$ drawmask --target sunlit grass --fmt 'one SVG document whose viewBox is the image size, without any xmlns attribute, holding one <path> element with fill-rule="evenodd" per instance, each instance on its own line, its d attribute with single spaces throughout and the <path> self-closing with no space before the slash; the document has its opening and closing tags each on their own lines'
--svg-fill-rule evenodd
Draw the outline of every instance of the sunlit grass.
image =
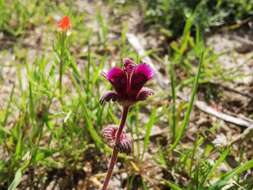
<svg viewBox="0 0 253 190">
<path fill-rule="evenodd" d="M 99 103 L 100 95 L 110 88 L 108 83 L 100 76 L 101 72 L 115 65 L 120 66 L 123 57 L 130 57 L 139 62 L 141 59 L 127 41 L 126 33 L 129 32 L 129 25 L 126 21 L 119 23 L 104 14 L 103 10 L 115 7 L 119 10 L 120 14 L 128 14 L 129 6 L 140 6 L 143 2 L 124 4 L 108 2 L 102 8 L 99 4 L 94 5 L 91 10 L 79 9 L 78 4 L 63 1 L 59 3 L 48 1 L 10 1 L 0 0 L 0 30 L 4 35 L 2 44 L 10 43 L 8 47 L 3 49 L 0 53 L 1 60 L 7 59 L 6 51 L 14 58 L 0 64 L 0 95 L 4 97 L 1 103 L 0 112 L 0 188 L 13 190 L 18 186 L 27 184 L 22 177 L 27 176 L 34 176 L 35 181 L 42 184 L 50 171 L 55 170 L 63 170 L 71 176 L 77 171 L 84 172 L 83 168 L 87 167 L 87 157 L 92 157 L 92 162 L 100 165 L 91 176 L 106 173 L 106 163 L 112 150 L 103 143 L 101 135 L 101 130 L 106 124 L 119 123 L 119 106 L 114 106 L 110 104 L 103 106 Z M 134 185 L 138 185 L 141 189 L 150 189 L 150 186 L 175 189 L 204 189 L 217 190 L 233 181 L 249 190 L 253 183 L 244 181 L 241 174 L 253 167 L 252 160 L 248 160 L 241 156 L 237 167 L 231 168 L 228 164 L 226 158 L 233 153 L 230 147 L 216 147 L 200 132 L 194 133 L 194 141 L 187 141 L 185 137 L 189 131 L 191 115 L 194 108 L 194 101 L 197 97 L 199 85 L 215 80 L 220 81 L 230 81 L 239 76 L 239 73 L 225 70 L 218 61 L 219 55 L 215 54 L 210 48 L 205 46 L 204 31 L 193 20 L 198 16 L 197 13 L 189 13 L 180 36 L 168 46 L 166 55 L 155 49 L 147 50 L 147 54 L 154 59 L 154 63 L 162 63 L 165 67 L 164 79 L 170 80 L 170 84 L 165 88 L 160 87 L 156 80 L 148 84 L 155 89 L 156 94 L 145 102 L 139 103 L 131 109 L 127 120 L 128 130 L 134 138 L 134 153 L 129 156 L 121 154 L 119 162 L 123 163 L 121 170 L 128 175 L 125 182 L 130 190 Z M 71 18 L 72 26 L 69 33 L 67 46 L 57 42 L 57 27 L 56 20 L 67 14 Z M 177 98 L 177 94 L 185 88 L 189 90 L 189 102 Z M 220 124 L 214 122 L 207 132 L 216 135 Z M 154 137 L 152 132 L 156 127 L 165 132 Z M 11 81 L 7 91 L 2 91 L 4 83 L 7 79 Z M 228 167 L 231 171 L 221 172 L 219 168 L 222 164 Z M 9 69 L 15 72 L 14 76 L 8 76 Z"/>
</svg>

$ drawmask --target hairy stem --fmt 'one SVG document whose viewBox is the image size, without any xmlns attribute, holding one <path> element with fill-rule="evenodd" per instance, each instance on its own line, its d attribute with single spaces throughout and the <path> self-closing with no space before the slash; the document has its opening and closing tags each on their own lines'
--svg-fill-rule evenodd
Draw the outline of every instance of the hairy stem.
<svg viewBox="0 0 253 190">
<path fill-rule="evenodd" d="M 110 179 L 111 178 L 114 166 L 116 163 L 117 159 L 118 151 L 116 147 L 116 145 L 120 142 L 120 138 L 125 124 L 129 108 L 130 107 L 123 107 L 123 111 L 119 128 L 118 129 L 116 137 L 115 144 L 112 155 L 109 166 L 105 180 L 103 184 L 102 190 L 107 190 L 107 189 Z"/>
</svg>

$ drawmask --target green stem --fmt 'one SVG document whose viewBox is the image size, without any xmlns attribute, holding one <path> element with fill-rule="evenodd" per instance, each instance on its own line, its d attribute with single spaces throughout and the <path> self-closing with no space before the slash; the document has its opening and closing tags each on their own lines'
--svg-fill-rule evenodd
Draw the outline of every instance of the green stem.
<svg viewBox="0 0 253 190">
<path fill-rule="evenodd" d="M 62 81 L 63 69 L 63 65 L 62 61 L 60 61 L 59 68 L 59 84 L 60 98 L 62 94 Z"/>
<path fill-rule="evenodd" d="M 174 65 L 171 63 L 170 62 L 169 68 L 171 84 L 171 88 L 172 100 L 172 141 L 174 142 L 176 138 L 176 91 L 175 82 L 174 69 Z M 167 61 L 167 58 L 166 59 Z"/>
<path fill-rule="evenodd" d="M 60 33 L 60 38 L 59 36 L 60 44 L 60 52 L 59 57 L 60 61 L 59 66 L 59 85 L 60 97 L 60 101 L 62 98 L 62 88 L 63 72 L 65 58 L 65 54 L 66 42 L 65 43 L 66 38 L 66 34 L 64 33 Z"/>
</svg>

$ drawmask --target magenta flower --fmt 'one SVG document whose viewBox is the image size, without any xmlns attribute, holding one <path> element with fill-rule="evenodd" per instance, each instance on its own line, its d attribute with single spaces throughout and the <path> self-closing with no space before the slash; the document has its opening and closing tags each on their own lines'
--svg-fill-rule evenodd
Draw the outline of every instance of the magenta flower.
<svg viewBox="0 0 253 190">
<path fill-rule="evenodd" d="M 107 144 L 111 147 L 113 147 L 113 151 L 106 177 L 103 184 L 102 190 L 107 190 L 108 185 L 115 165 L 116 164 L 118 152 L 129 154 L 132 152 L 132 138 L 123 131 L 127 117 L 128 112 L 131 105 L 138 101 L 146 100 L 148 96 L 153 95 L 153 90 L 143 87 L 145 83 L 153 77 L 154 73 L 150 66 L 144 63 L 137 65 L 131 59 L 127 58 L 122 62 L 124 63 L 123 68 L 115 67 L 111 69 L 106 73 L 103 73 L 103 75 L 112 85 L 115 90 L 107 93 L 99 100 L 102 104 L 107 101 L 117 101 L 123 106 L 123 111 L 120 124 L 118 128 L 113 125 L 109 125 L 103 129 L 102 134 Z"/>
<path fill-rule="evenodd" d="M 115 90 L 115 92 L 109 92 L 104 95 L 99 102 L 103 103 L 106 101 L 117 101 L 123 105 L 124 106 L 129 106 L 133 104 L 138 101 L 141 101 L 147 99 L 147 97 L 153 94 L 152 90 L 147 88 L 143 88 L 144 84 L 153 77 L 154 73 L 151 67 L 147 64 L 143 63 L 136 65 L 131 59 L 127 58 L 123 60 L 124 64 L 123 69 L 122 69 L 118 67 L 114 67 L 107 72 L 109 73 L 103 73 L 103 76 L 111 83 Z"/>
</svg>

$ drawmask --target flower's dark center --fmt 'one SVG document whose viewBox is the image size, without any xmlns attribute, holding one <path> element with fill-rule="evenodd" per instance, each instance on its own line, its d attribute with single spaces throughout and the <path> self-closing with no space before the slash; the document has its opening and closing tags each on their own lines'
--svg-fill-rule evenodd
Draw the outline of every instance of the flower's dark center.
<svg viewBox="0 0 253 190">
<path fill-rule="evenodd" d="M 143 86 L 144 84 L 147 80 L 146 76 L 145 75 L 140 73 L 141 74 L 136 75 L 138 74 L 132 76 L 131 79 L 132 77 L 131 82 L 131 89 L 135 91 L 139 91 Z"/>
<path fill-rule="evenodd" d="M 127 76 L 125 75 L 119 75 L 119 76 L 112 78 L 114 79 L 110 82 L 112 82 L 114 86 L 116 91 L 117 91 L 117 93 L 121 94 L 124 93 L 125 89 L 125 88 L 127 85 Z"/>
</svg>

